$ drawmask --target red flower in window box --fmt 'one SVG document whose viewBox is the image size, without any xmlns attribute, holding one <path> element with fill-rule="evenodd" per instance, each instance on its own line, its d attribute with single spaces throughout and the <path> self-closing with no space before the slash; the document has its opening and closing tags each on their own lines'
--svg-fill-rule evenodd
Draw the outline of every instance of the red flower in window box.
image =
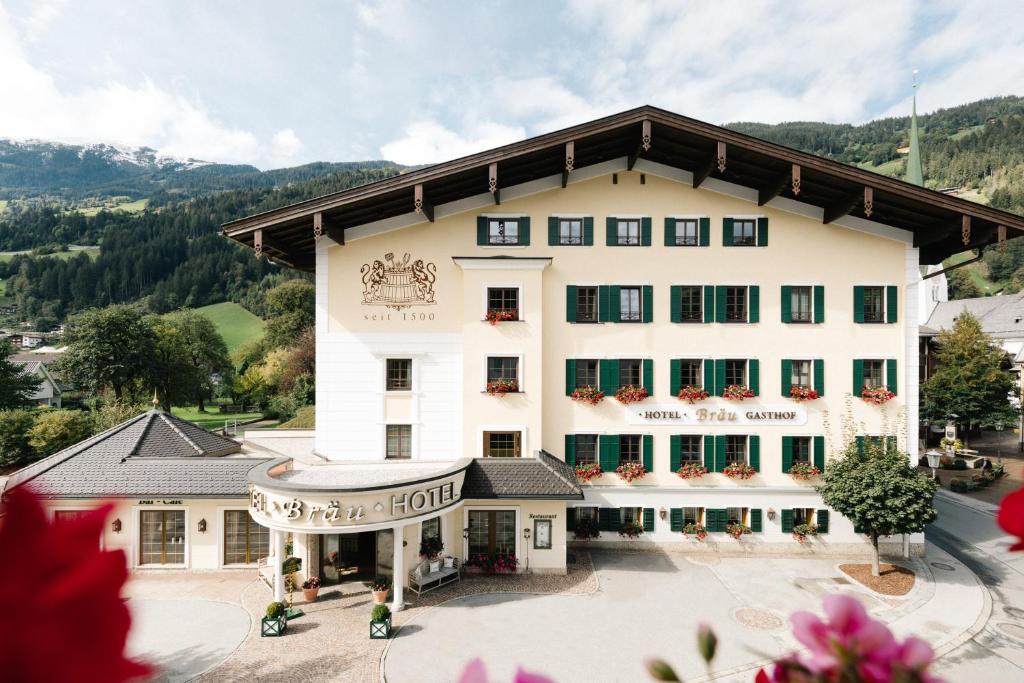
<svg viewBox="0 0 1024 683">
<path fill-rule="evenodd" d="M 677 395 L 677 399 L 685 401 L 691 404 L 708 399 L 710 394 L 701 387 L 687 386 L 681 389 Z"/>
<path fill-rule="evenodd" d="M 587 386 L 577 387 L 572 393 L 570 398 L 574 401 L 586 403 L 592 405 L 597 405 L 604 399 L 605 393 L 594 386 L 586 385 Z"/>
<path fill-rule="evenodd" d="M 741 401 L 747 398 L 752 398 L 756 395 L 746 386 L 740 385 L 729 385 L 722 391 L 722 397 L 728 400 L 732 400 Z"/>
<path fill-rule="evenodd" d="M 791 467 L 788 473 L 796 480 L 806 481 L 818 476 L 822 473 L 819 468 L 812 464 L 806 463 L 794 463 Z"/>
<path fill-rule="evenodd" d="M 641 463 L 632 462 L 634 463 L 624 463 L 618 466 L 615 471 L 618 475 L 628 483 L 642 478 L 648 473 Z"/>
<path fill-rule="evenodd" d="M 575 472 L 578 480 L 587 484 L 592 479 L 602 475 L 602 471 L 599 465 L 595 463 L 588 464 L 578 464 L 575 468 Z"/>
<path fill-rule="evenodd" d="M 629 385 L 618 389 L 615 397 L 620 403 L 627 404 L 635 403 L 645 400 L 649 395 L 647 389 L 641 386 Z"/>
<path fill-rule="evenodd" d="M 745 480 L 753 477 L 758 472 L 751 466 L 744 463 L 729 464 L 724 468 L 723 473 L 726 476 L 735 479 Z"/>
<path fill-rule="evenodd" d="M 497 309 L 491 309 L 486 312 L 485 320 L 493 326 L 502 321 L 510 321 L 518 319 L 518 312 L 515 310 Z"/>
<path fill-rule="evenodd" d="M 498 379 L 487 382 L 486 390 L 489 395 L 503 396 L 507 393 L 514 392 L 518 392 L 519 389 L 517 380 L 503 379 Z"/>
<path fill-rule="evenodd" d="M 620 536 L 631 538 L 637 538 L 643 533 L 643 529 L 642 525 L 636 522 L 626 522 L 621 525 L 618 532 Z"/>
<path fill-rule="evenodd" d="M 707 530 L 702 524 L 696 523 L 688 523 L 683 528 L 682 533 L 687 536 L 693 534 L 698 541 L 704 541 L 708 534 Z"/>
<path fill-rule="evenodd" d="M 818 392 L 812 388 L 795 385 L 791 387 L 790 394 L 791 398 L 797 401 L 806 401 L 815 400 L 819 398 Z"/>
<path fill-rule="evenodd" d="M 890 391 L 885 386 L 875 387 L 871 387 L 865 386 L 862 390 L 861 397 L 864 401 L 877 405 L 882 405 L 895 397 L 894 393 Z"/>
<path fill-rule="evenodd" d="M 699 478 L 708 473 L 708 469 L 702 464 L 691 462 L 683 464 L 676 472 L 678 476 L 684 479 L 694 479 Z"/>
<path fill-rule="evenodd" d="M 737 523 L 727 525 L 726 529 L 726 533 L 734 539 L 739 540 L 743 535 L 752 533 L 752 529 L 750 527 Z"/>
<path fill-rule="evenodd" d="M 792 532 L 793 539 L 802 544 L 806 542 L 809 537 L 818 535 L 818 529 L 816 525 L 810 524 L 798 524 L 793 527 Z"/>
</svg>

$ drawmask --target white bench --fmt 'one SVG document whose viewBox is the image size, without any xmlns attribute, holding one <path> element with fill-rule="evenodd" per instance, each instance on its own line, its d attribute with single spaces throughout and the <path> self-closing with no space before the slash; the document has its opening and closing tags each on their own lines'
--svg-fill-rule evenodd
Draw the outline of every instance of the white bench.
<svg viewBox="0 0 1024 683">
<path fill-rule="evenodd" d="M 429 561 L 423 561 L 409 573 L 409 589 L 419 595 L 455 582 L 459 581 L 461 577 L 458 559 L 454 558 L 452 567 L 445 568 L 442 560 L 439 571 L 429 572 Z"/>
</svg>

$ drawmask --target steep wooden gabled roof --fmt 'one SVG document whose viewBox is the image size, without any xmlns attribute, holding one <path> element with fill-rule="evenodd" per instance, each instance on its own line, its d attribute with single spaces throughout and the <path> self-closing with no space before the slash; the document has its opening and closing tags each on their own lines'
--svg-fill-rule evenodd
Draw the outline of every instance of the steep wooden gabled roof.
<svg viewBox="0 0 1024 683">
<path fill-rule="evenodd" d="M 952 254 L 993 244 L 1004 229 L 1008 238 L 1024 235 L 1024 217 L 770 142 L 650 106 L 644 106 L 576 126 L 227 223 L 222 234 L 252 248 L 258 240 L 265 254 L 295 268 L 313 270 L 314 223 L 338 242 L 343 242 L 345 229 L 410 213 L 418 206 L 426 219 L 431 219 L 434 206 L 490 192 L 500 200 L 500 188 L 561 174 L 565 185 L 569 152 L 575 169 L 622 157 L 629 168 L 639 158 L 691 172 L 695 188 L 711 177 L 757 190 L 761 205 L 781 195 L 823 209 L 823 222 L 831 222 L 849 214 L 912 232 L 923 263 L 936 263 Z M 794 177 L 799 178 L 799 194 L 794 194 Z"/>
</svg>

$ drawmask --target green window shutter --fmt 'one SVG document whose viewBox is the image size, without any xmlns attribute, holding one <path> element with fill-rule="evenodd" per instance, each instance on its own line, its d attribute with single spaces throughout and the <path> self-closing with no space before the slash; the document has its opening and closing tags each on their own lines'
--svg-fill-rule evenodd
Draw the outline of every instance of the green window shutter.
<svg viewBox="0 0 1024 683">
<path fill-rule="evenodd" d="M 616 285 L 608 285 L 609 322 L 621 322 L 621 315 L 622 311 L 621 306 L 621 287 Z"/>
<path fill-rule="evenodd" d="M 523 216 L 518 219 L 519 237 L 519 245 L 526 246 L 530 245 L 530 216 Z"/>
<path fill-rule="evenodd" d="M 710 285 L 705 285 L 704 290 L 703 305 L 704 323 L 711 323 L 715 321 L 715 314 L 716 310 L 715 305 L 715 287 Z"/>
<path fill-rule="evenodd" d="M 726 451 L 726 439 L 725 435 L 716 435 L 715 440 L 715 466 L 713 470 L 715 472 L 721 472 L 725 469 Z"/>
<path fill-rule="evenodd" d="M 748 387 L 755 396 L 759 396 L 759 359 L 748 359 Z"/>
<path fill-rule="evenodd" d="M 484 216 L 477 216 L 477 245 L 488 245 L 488 231 L 487 218 Z"/>
<path fill-rule="evenodd" d="M 619 435 L 611 435 L 603 434 L 599 436 L 599 463 L 603 472 L 613 472 L 619 464 Z"/>
<path fill-rule="evenodd" d="M 674 285 L 670 287 L 670 322 L 677 323 L 681 322 L 681 295 L 682 287 Z"/>
<path fill-rule="evenodd" d="M 825 380 L 824 363 L 824 359 L 815 359 L 812 361 L 813 375 L 813 387 L 820 397 L 824 397 Z"/>
<path fill-rule="evenodd" d="M 853 359 L 853 388 L 852 393 L 855 398 L 860 396 L 864 386 L 864 361 L 860 359 Z"/>
<path fill-rule="evenodd" d="M 704 247 L 709 246 L 710 240 L 710 217 L 701 217 L 699 220 L 699 246 Z"/>
<path fill-rule="evenodd" d="M 643 217 L 641 220 L 641 246 L 652 246 L 652 221 L 651 217 Z"/>
<path fill-rule="evenodd" d="M 711 395 L 715 395 L 717 390 L 715 379 L 715 361 L 711 359 L 704 359 L 703 364 L 703 371 L 702 375 L 703 383 L 703 389 Z"/>
<path fill-rule="evenodd" d="M 792 387 L 792 361 L 789 359 L 781 359 L 781 396 L 788 398 Z"/>
<path fill-rule="evenodd" d="M 789 436 L 782 436 L 782 473 L 788 473 L 793 464 L 793 437 Z"/>
<path fill-rule="evenodd" d="M 727 307 L 726 288 L 725 286 L 715 286 L 715 321 L 719 323 L 724 323 L 726 320 L 726 311 Z"/>
<path fill-rule="evenodd" d="M 673 532 L 681 532 L 683 528 L 683 508 L 670 508 L 670 530 Z"/>
<path fill-rule="evenodd" d="M 577 286 L 573 285 L 566 285 L 567 297 L 566 320 L 571 323 L 576 322 L 577 316 L 577 307 L 578 303 L 577 290 Z"/>
<path fill-rule="evenodd" d="M 584 246 L 593 246 L 594 240 L 594 230 L 593 217 L 588 217 L 583 218 L 583 242 Z"/>
<path fill-rule="evenodd" d="M 754 468 L 755 471 L 760 472 L 760 439 L 759 435 L 750 435 L 748 438 L 749 462 L 750 466 Z"/>
<path fill-rule="evenodd" d="M 618 242 L 617 235 L 617 221 L 615 217 L 606 217 L 606 246 L 617 246 Z"/>
<path fill-rule="evenodd" d="M 829 532 L 829 510 L 825 509 L 820 509 L 816 511 L 818 534 L 825 534 Z"/>
<path fill-rule="evenodd" d="M 653 286 L 647 285 L 642 287 L 642 321 L 648 323 L 653 321 L 653 312 L 654 308 L 653 299 Z"/>
<path fill-rule="evenodd" d="M 714 394 L 717 395 L 721 394 L 725 388 L 725 359 L 716 359 L 714 362 L 715 367 L 714 380 Z"/>
<path fill-rule="evenodd" d="M 653 370 L 653 363 L 652 359 L 642 359 L 642 385 L 647 391 L 649 395 L 653 396 L 654 392 L 653 379 L 654 375 Z"/>
<path fill-rule="evenodd" d="M 781 509 L 781 531 L 784 533 L 792 533 L 794 525 L 794 515 L 792 509 Z"/>
<path fill-rule="evenodd" d="M 670 435 L 670 472 L 676 472 L 681 466 L 681 435 Z"/>
<path fill-rule="evenodd" d="M 759 286 L 753 285 L 748 287 L 748 323 L 759 323 Z"/>
<path fill-rule="evenodd" d="M 813 322 L 819 324 L 825 322 L 825 304 L 824 295 L 825 291 L 824 286 L 813 286 Z"/>
<path fill-rule="evenodd" d="M 618 531 L 620 527 L 620 514 L 618 508 L 605 508 L 599 508 L 599 531 Z"/>
<path fill-rule="evenodd" d="M 548 242 L 549 246 L 559 245 L 560 241 L 559 236 L 559 218 L 556 216 L 548 216 Z"/>
<path fill-rule="evenodd" d="M 681 359 L 670 359 L 670 392 L 672 396 L 677 396 L 682 387 L 681 384 Z"/>
<path fill-rule="evenodd" d="M 610 287 L 606 285 L 600 285 L 598 294 L 599 302 L 599 322 L 611 322 L 613 319 L 613 308 L 610 299 Z M 615 310 L 616 318 L 619 312 Z"/>
<path fill-rule="evenodd" d="M 855 436 L 855 440 L 856 450 L 859 455 L 863 455 L 865 450 L 865 436 Z"/>
<path fill-rule="evenodd" d="M 704 465 L 708 472 L 712 472 L 715 471 L 715 452 L 716 444 L 714 435 L 705 435 L 703 439 Z"/>
<path fill-rule="evenodd" d="M 757 220 L 757 246 L 762 247 L 768 246 L 768 217 L 759 217 Z"/>
<path fill-rule="evenodd" d="M 782 285 L 781 288 L 780 302 L 781 306 L 781 323 L 788 323 L 792 322 L 792 301 L 791 297 L 792 293 L 792 286 Z"/>
<path fill-rule="evenodd" d="M 575 434 L 565 434 L 565 444 L 564 461 L 571 466 L 575 466 Z"/>
<path fill-rule="evenodd" d="M 574 531 L 576 524 L 576 509 L 571 507 L 566 509 L 566 531 Z"/>
<path fill-rule="evenodd" d="M 898 320 L 898 288 L 895 286 L 886 286 L 886 293 L 887 297 L 886 306 L 886 319 L 887 323 L 896 323 Z"/>
<path fill-rule="evenodd" d="M 643 508 L 643 530 L 646 532 L 654 532 L 655 517 L 653 508 Z"/>
<path fill-rule="evenodd" d="M 599 379 L 600 389 L 607 395 L 612 397 L 619 388 L 619 361 L 616 359 L 601 359 L 599 362 Z"/>
<path fill-rule="evenodd" d="M 813 463 L 820 471 L 824 472 L 825 464 L 825 445 L 824 436 L 813 436 Z"/>
<path fill-rule="evenodd" d="M 719 532 L 725 532 L 727 527 L 728 511 L 727 509 L 715 509 L 715 526 L 714 531 Z"/>
<path fill-rule="evenodd" d="M 642 436 L 642 462 L 644 469 L 648 472 L 653 472 L 653 436 L 649 434 L 646 434 Z"/>
<path fill-rule="evenodd" d="M 864 299 L 864 286 L 854 286 L 853 297 L 853 318 L 855 323 L 864 323 L 865 304 Z"/>
<path fill-rule="evenodd" d="M 723 246 L 733 246 L 733 241 L 734 237 L 733 232 L 733 218 L 727 217 L 723 219 L 723 240 L 722 242 Z"/>
<path fill-rule="evenodd" d="M 576 384 L 576 359 L 566 359 L 565 366 L 565 391 L 567 396 L 571 395 L 577 387 Z"/>
<path fill-rule="evenodd" d="M 676 246 L 676 220 L 667 216 L 664 220 L 664 246 Z"/>
<path fill-rule="evenodd" d="M 762 514 L 762 509 L 750 509 L 749 512 L 750 528 L 753 533 L 760 533 L 763 531 Z"/>
<path fill-rule="evenodd" d="M 897 394 L 898 379 L 897 364 L 897 359 L 888 359 L 886 362 L 886 381 L 887 387 L 894 395 Z"/>
</svg>

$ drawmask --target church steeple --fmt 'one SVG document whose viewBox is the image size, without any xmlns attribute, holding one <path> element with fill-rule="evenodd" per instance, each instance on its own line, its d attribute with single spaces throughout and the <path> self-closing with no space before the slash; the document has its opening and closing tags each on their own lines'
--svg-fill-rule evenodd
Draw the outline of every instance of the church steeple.
<svg viewBox="0 0 1024 683">
<path fill-rule="evenodd" d="M 914 91 L 910 132 L 909 152 L 905 177 L 906 181 L 919 186 L 923 186 L 923 176 L 918 126 L 916 112 L 916 92 L 918 85 L 916 77 L 917 72 L 915 69 L 913 87 Z"/>
</svg>

